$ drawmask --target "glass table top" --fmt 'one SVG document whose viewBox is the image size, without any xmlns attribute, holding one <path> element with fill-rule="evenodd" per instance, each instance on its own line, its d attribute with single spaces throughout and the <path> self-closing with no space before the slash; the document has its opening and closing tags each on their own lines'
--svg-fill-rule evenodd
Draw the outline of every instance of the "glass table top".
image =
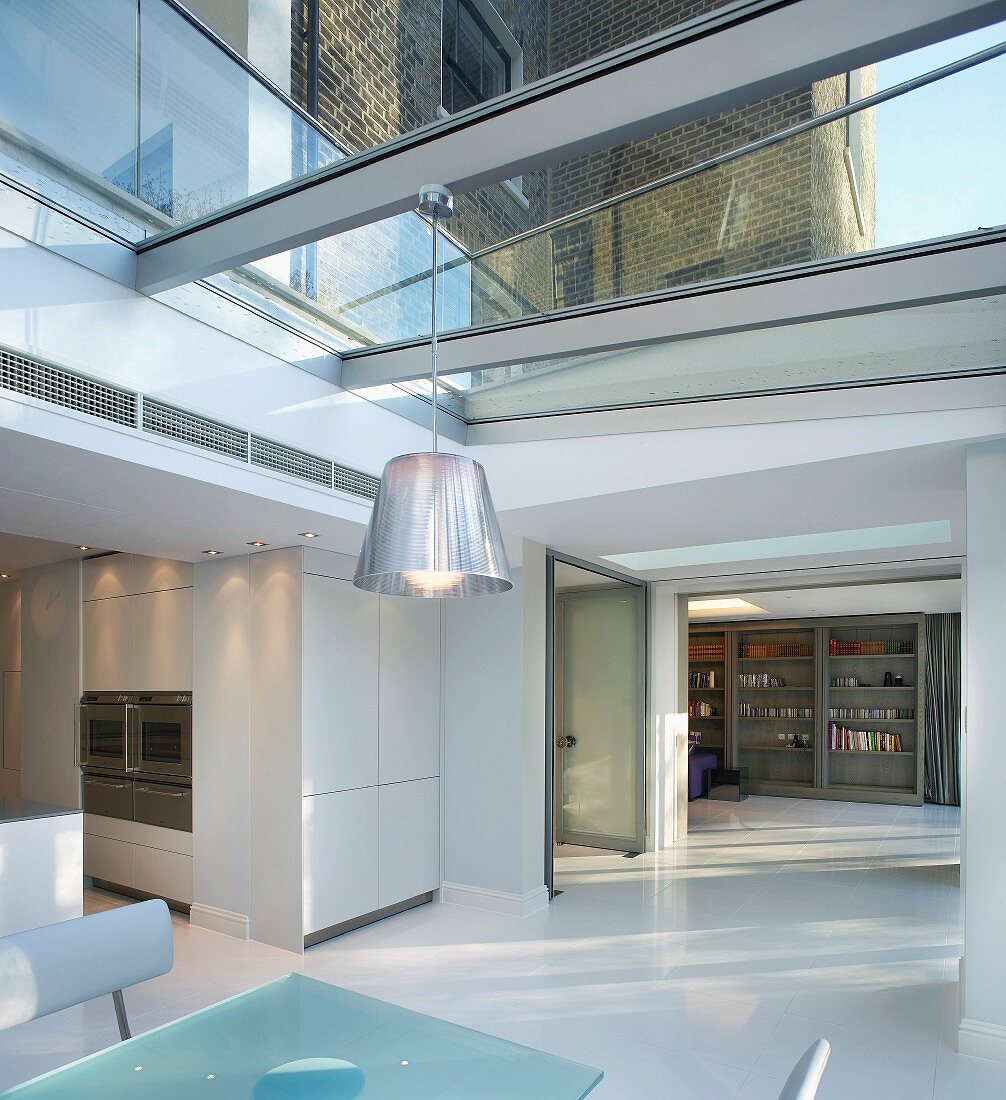
<svg viewBox="0 0 1006 1100">
<path fill-rule="evenodd" d="M 589 1094 L 604 1076 L 600 1071 L 293 973 L 136 1037 L 13 1088 L 1 1095 L 20 1098 L 117 1097 L 146 1098 L 247 1097 L 256 1100 L 303 1097 L 349 1100 L 353 1098 L 504 1098 L 576 1100 Z"/>
</svg>

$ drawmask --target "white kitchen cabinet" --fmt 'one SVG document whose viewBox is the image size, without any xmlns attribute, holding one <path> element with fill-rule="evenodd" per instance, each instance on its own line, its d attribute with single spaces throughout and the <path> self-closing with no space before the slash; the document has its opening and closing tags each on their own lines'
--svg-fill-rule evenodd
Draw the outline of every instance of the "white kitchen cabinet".
<svg viewBox="0 0 1006 1100">
<path fill-rule="evenodd" d="M 126 887 L 132 887 L 134 883 L 134 845 L 130 842 L 90 833 L 84 833 L 84 874 L 88 876 Z"/>
<path fill-rule="evenodd" d="M 128 691 L 134 687 L 133 597 L 121 596 L 86 602 L 83 606 L 83 690 L 88 691 Z"/>
<path fill-rule="evenodd" d="M 82 564 L 82 598 L 85 602 L 101 599 L 131 595 L 134 591 L 134 556 L 130 554 L 109 554 L 100 557 L 85 559 Z"/>
<path fill-rule="evenodd" d="M 440 888 L 440 875 L 439 827 L 440 815 L 439 780 L 435 778 L 379 786 L 379 904 L 382 908 Z"/>
<path fill-rule="evenodd" d="M 303 797 L 303 932 L 306 936 L 376 910 L 379 906 L 378 855 L 378 787 Z"/>
<path fill-rule="evenodd" d="M 187 588 L 133 596 L 134 616 L 135 667 L 132 684 L 135 691 L 191 691 L 193 656 L 192 621 L 192 590 Z"/>
<path fill-rule="evenodd" d="M 192 857 L 185 854 L 134 844 L 134 879 L 131 885 L 136 889 L 186 904 L 192 904 Z"/>
<path fill-rule="evenodd" d="M 381 784 L 438 776 L 440 771 L 441 631 L 441 600 L 380 597 L 379 780 Z"/>
<path fill-rule="evenodd" d="M 2 684 L 2 767 L 6 770 L 19 771 L 21 767 L 21 735 L 20 672 L 3 672 Z"/>
<path fill-rule="evenodd" d="M 157 557 L 135 556 L 134 563 L 133 594 L 138 594 L 192 587 L 194 582 L 194 568 L 192 563 Z"/>
<path fill-rule="evenodd" d="M 303 794 L 310 795 L 373 786 L 378 782 L 378 707 L 379 601 L 346 581 L 308 574 L 303 577 Z"/>
</svg>

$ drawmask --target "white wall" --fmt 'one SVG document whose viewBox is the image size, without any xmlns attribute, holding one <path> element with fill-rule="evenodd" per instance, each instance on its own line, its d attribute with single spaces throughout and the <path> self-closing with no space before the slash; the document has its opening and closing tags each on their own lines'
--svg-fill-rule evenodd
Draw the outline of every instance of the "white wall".
<svg viewBox="0 0 1006 1100">
<path fill-rule="evenodd" d="M 544 548 L 524 543 L 524 566 L 513 568 L 514 590 L 506 595 L 445 602 L 444 899 L 519 914 L 530 912 L 548 902 L 544 884 L 545 788 L 545 609 Z"/>
<path fill-rule="evenodd" d="M 21 577 L 22 603 L 21 657 L 22 661 L 22 797 L 70 807 L 80 807 L 79 771 L 76 762 L 76 709 L 80 694 L 81 565 L 77 559 L 26 569 Z"/>
<path fill-rule="evenodd" d="M 0 795 L 19 796 L 20 792 L 20 647 L 20 582 L 14 579 L 0 582 Z"/>
<path fill-rule="evenodd" d="M 250 559 L 244 556 L 201 563 L 195 567 L 193 619 L 194 623 L 193 744 L 193 894 L 192 924 L 242 937 L 248 936 L 250 901 L 250 707 L 251 676 Z"/>
<path fill-rule="evenodd" d="M 1006 862 L 1002 858 L 1006 773 L 1006 739 L 1002 736 L 1003 656 L 1006 651 L 1006 439 L 967 448 L 967 558 L 965 578 L 965 656 L 966 708 L 963 797 L 966 807 L 963 859 L 965 870 L 965 936 L 964 977 L 959 1047 L 962 1053 L 1006 1061 L 1006 952 L 1002 915 L 1006 908 Z"/>
</svg>

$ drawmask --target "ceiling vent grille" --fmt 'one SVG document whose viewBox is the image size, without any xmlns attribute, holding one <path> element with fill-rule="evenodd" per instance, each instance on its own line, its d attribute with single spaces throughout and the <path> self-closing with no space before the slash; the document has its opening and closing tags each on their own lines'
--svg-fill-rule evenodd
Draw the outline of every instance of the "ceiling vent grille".
<svg viewBox="0 0 1006 1100">
<path fill-rule="evenodd" d="M 375 498 L 381 481 L 374 476 L 211 419 L 126 390 L 122 390 L 0 347 L 0 388 L 50 404 L 163 437 L 329 488 L 371 500 Z"/>
<path fill-rule="evenodd" d="M 333 463 L 324 459 L 252 434 L 251 440 L 250 463 L 331 488 L 333 484 Z"/>
<path fill-rule="evenodd" d="M 150 398 L 145 398 L 143 402 L 143 429 L 148 432 L 171 438 L 189 445 L 205 449 L 247 462 L 247 433 L 240 430 L 192 413 L 172 407 Z"/>
<path fill-rule="evenodd" d="M 380 478 L 334 463 L 334 488 L 343 491 L 365 497 L 372 500 L 376 498 L 380 483 Z"/>
<path fill-rule="evenodd" d="M 0 387 L 38 400 L 125 426 L 136 427 L 137 394 L 118 389 L 37 360 L 26 358 L 0 347 Z"/>
</svg>

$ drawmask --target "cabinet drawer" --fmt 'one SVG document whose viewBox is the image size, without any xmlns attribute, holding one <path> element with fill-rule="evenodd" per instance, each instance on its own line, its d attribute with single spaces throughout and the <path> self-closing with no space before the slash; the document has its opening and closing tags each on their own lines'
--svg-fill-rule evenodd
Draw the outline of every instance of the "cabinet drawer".
<svg viewBox="0 0 1006 1100">
<path fill-rule="evenodd" d="M 191 789 L 167 784 L 142 781 L 135 781 L 133 790 L 134 806 L 134 815 L 136 822 L 163 828 L 191 832 L 192 824 L 192 804 Z"/>
<path fill-rule="evenodd" d="M 186 904 L 192 904 L 192 857 L 172 852 L 134 845 L 135 865 L 134 888 Z"/>
<path fill-rule="evenodd" d="M 133 820 L 133 783 L 127 780 L 85 775 L 82 781 L 82 795 L 83 809 L 85 813 L 128 820 Z"/>
<path fill-rule="evenodd" d="M 114 840 L 132 843 L 135 838 L 134 834 L 135 826 L 134 821 L 84 812 L 83 817 L 85 834 L 89 834 Z"/>
<path fill-rule="evenodd" d="M 128 887 L 134 886 L 134 847 L 132 843 L 89 834 L 84 835 L 84 874 L 90 876 Z"/>
</svg>

